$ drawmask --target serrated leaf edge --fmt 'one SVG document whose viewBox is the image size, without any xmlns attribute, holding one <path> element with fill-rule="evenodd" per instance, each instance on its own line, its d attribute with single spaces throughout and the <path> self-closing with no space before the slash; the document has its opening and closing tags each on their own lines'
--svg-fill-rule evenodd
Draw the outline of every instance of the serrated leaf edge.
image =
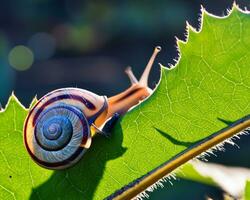
<svg viewBox="0 0 250 200">
<path fill-rule="evenodd" d="M 25 108 L 24 104 L 23 106 L 22 104 L 19 100 L 14 93 L 14 92 L 13 90 L 4 108 L 0 109 L 0 113 L 4 113 L 8 108 L 12 100 L 14 100 L 18 105 L 18 107 L 19 105 L 22 109 L 27 110 L 29 109 Z"/>
<path fill-rule="evenodd" d="M 176 67 L 181 59 L 181 54 L 180 47 L 183 43 L 184 45 L 188 43 L 190 32 L 196 33 L 197 34 L 201 33 L 203 26 L 204 16 L 206 15 L 215 18 L 220 19 L 224 19 L 230 16 L 233 11 L 238 11 L 245 14 L 250 14 L 250 10 L 246 10 L 248 9 L 245 6 L 245 10 L 241 9 L 238 4 L 234 1 L 232 6 L 231 9 L 227 9 L 226 12 L 227 13 L 223 16 L 218 16 L 208 12 L 201 4 L 200 14 L 198 20 L 199 21 L 198 28 L 193 27 L 188 21 L 186 21 L 186 25 L 184 35 L 185 36 L 184 40 L 181 39 L 176 36 L 175 35 L 176 44 L 175 48 L 176 47 L 178 54 L 176 58 L 174 58 L 175 64 L 173 65 L 169 63 L 167 67 L 160 63 L 159 62 L 160 66 L 166 70 L 170 70 Z"/>
<path fill-rule="evenodd" d="M 217 144 L 219 146 L 224 144 L 223 141 L 225 141 L 236 135 L 240 134 L 250 126 L 250 114 L 247 120 L 243 123 L 237 124 L 228 131 L 222 132 L 216 137 L 212 138 L 215 140 L 211 145 L 211 140 L 207 141 L 203 141 L 202 146 L 203 151 L 198 152 L 197 148 L 196 150 L 192 149 L 188 151 L 180 156 L 179 164 L 176 168 L 168 167 L 174 160 L 176 162 L 177 159 L 173 159 L 172 161 L 167 163 L 165 166 L 155 170 L 154 172 L 147 176 L 131 187 L 129 187 L 122 191 L 118 192 L 120 194 L 112 196 L 106 198 L 108 199 L 121 200 L 138 199 L 142 199 L 148 196 L 145 191 L 152 191 L 152 188 L 156 189 L 160 184 L 156 182 L 161 182 L 161 179 L 167 179 L 170 177 L 175 177 L 173 171 L 189 160 L 199 156 L 200 153 L 203 157 L 207 154 L 201 154 L 211 149 L 216 148 Z M 222 16 L 217 16 L 210 13 L 201 5 L 201 12 L 199 20 L 200 24 L 198 29 L 194 28 L 190 23 L 186 21 L 186 25 L 185 34 L 186 38 L 183 40 L 175 36 L 176 42 L 176 46 L 178 53 L 177 59 L 174 59 L 175 65 L 169 64 L 169 68 L 165 66 L 160 63 L 159 64 L 161 68 L 161 78 L 164 70 L 171 70 L 177 66 L 180 62 L 181 58 L 180 46 L 183 44 L 187 44 L 189 39 L 190 32 L 196 33 L 198 34 L 202 31 L 204 18 L 205 15 L 215 18 L 220 19 L 224 19 L 230 16 L 234 11 L 239 12 L 246 14 L 250 14 L 250 11 L 241 9 L 235 1 L 230 9 L 227 9 L 226 15 Z M 185 157 L 184 154 L 188 154 L 192 150 L 191 154 Z M 159 82 L 154 91 L 159 87 L 160 81 Z"/>
</svg>

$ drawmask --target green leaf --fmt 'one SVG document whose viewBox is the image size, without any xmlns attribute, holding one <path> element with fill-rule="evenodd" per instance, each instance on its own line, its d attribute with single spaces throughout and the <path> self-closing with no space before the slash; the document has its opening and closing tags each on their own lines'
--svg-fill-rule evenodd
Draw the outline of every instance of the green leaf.
<svg viewBox="0 0 250 200">
<path fill-rule="evenodd" d="M 245 191 L 244 198 L 246 200 L 250 200 L 250 180 L 247 180 L 246 183 Z"/>
<path fill-rule="evenodd" d="M 217 185 L 213 179 L 209 176 L 203 174 L 199 172 L 200 171 L 195 168 L 195 163 L 188 162 L 179 168 L 175 171 L 175 175 L 180 178 L 186 179 L 198 182 L 209 185 L 213 186 L 217 186 Z"/>
<path fill-rule="evenodd" d="M 33 189 L 46 181 L 49 176 L 54 172 L 45 170 L 37 166 L 28 156 L 23 144 L 23 123 L 28 111 L 17 100 L 13 94 L 9 99 L 6 110 L 0 112 L 0 175 L 0 199 L 28 199 Z"/>
<path fill-rule="evenodd" d="M 160 171 L 167 166 L 169 172 L 180 165 L 185 161 L 195 156 L 236 133 L 239 129 L 234 129 L 226 135 L 224 131 L 210 137 L 214 133 L 225 127 L 230 123 L 242 118 L 250 113 L 250 70 L 249 65 L 250 57 L 249 53 L 250 41 L 250 17 L 235 9 L 229 16 L 221 19 L 209 15 L 204 10 L 202 16 L 203 23 L 201 33 L 196 33 L 189 29 L 189 36 L 186 44 L 178 40 L 181 54 L 181 58 L 176 67 L 170 71 L 164 68 L 161 69 L 161 81 L 152 96 L 124 116 L 114 129 L 110 139 L 98 136 L 94 139 L 91 147 L 78 164 L 68 170 L 54 171 L 46 170 L 36 165 L 29 157 L 24 148 L 22 134 L 23 123 L 27 112 L 12 96 L 6 109 L 0 115 L 0 199 L 102 199 L 110 195 L 124 186 L 130 183 L 130 185 L 115 193 L 116 198 L 127 198 L 142 191 L 156 180 L 156 173 L 158 178 L 166 175 L 167 171 Z M 192 146 L 199 141 L 200 145 Z"/>
<path fill-rule="evenodd" d="M 192 161 L 182 166 L 181 168 L 177 169 L 175 174 L 179 177 L 185 179 L 194 181 L 221 188 L 226 194 L 228 194 L 236 199 L 243 199 L 244 194 L 246 197 L 248 192 L 248 183 L 247 183 L 250 178 L 250 169 L 241 167 L 231 167 L 218 164 L 210 163 L 206 163 L 198 161 Z"/>
</svg>

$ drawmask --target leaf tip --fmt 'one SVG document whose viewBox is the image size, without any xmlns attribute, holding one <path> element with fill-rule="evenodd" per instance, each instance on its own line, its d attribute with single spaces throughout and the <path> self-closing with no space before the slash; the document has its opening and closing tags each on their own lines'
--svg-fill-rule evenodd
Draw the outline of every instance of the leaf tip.
<svg viewBox="0 0 250 200">
<path fill-rule="evenodd" d="M 37 95 L 35 95 L 35 96 L 32 100 L 29 106 L 29 110 L 30 109 L 38 102 Z"/>
<path fill-rule="evenodd" d="M 232 11 L 236 11 L 241 12 L 245 14 L 250 14 L 250 10 L 245 6 L 244 8 L 240 8 L 239 3 L 238 5 L 236 1 L 234 1 L 233 4 L 231 11 L 232 13 Z"/>
<path fill-rule="evenodd" d="M 5 106 L 5 107 L 0 109 L 0 113 L 5 112 L 11 104 L 15 103 L 22 108 L 22 109 L 27 110 L 23 104 L 22 106 L 22 104 L 18 99 L 15 94 L 14 91 L 12 91 L 10 96 Z"/>
</svg>

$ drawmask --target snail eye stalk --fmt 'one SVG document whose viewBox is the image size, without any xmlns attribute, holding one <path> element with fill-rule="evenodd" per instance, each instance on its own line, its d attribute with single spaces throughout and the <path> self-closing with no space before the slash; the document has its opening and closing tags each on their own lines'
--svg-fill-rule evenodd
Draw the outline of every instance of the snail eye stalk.
<svg viewBox="0 0 250 200">
<path fill-rule="evenodd" d="M 132 68 L 129 66 L 128 66 L 125 71 L 125 72 L 128 76 L 132 85 L 134 84 L 138 84 L 138 80 L 137 79 L 133 73 Z"/>
<path fill-rule="evenodd" d="M 155 47 L 154 51 L 144 71 L 139 81 L 139 84 L 145 87 L 148 87 L 148 80 L 149 74 L 153 65 L 155 59 L 157 55 L 161 50 L 161 48 L 162 47 L 159 46 Z"/>
<path fill-rule="evenodd" d="M 137 80 L 132 71 L 131 67 L 126 67 L 128 68 L 124 71 L 128 76 L 132 85 L 125 91 L 119 94 L 112 97 L 108 98 L 108 111 L 106 116 L 106 120 L 111 117 L 116 113 L 124 114 L 125 113 L 134 106 L 138 104 L 141 101 L 149 96 L 152 92 L 152 91 L 148 86 L 148 78 L 155 59 L 157 55 L 161 50 L 161 47 L 157 46 L 154 50 L 152 55 L 148 62 L 142 75 L 139 81 Z"/>
</svg>

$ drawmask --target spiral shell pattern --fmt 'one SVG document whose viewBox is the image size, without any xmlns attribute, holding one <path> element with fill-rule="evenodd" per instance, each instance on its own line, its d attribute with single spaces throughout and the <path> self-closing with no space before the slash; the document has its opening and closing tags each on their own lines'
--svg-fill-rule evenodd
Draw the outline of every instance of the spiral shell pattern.
<svg viewBox="0 0 250 200">
<path fill-rule="evenodd" d="M 54 91 L 42 97 L 29 113 L 26 119 L 24 127 L 24 141 L 27 150 L 33 159 L 35 161 L 40 165 L 46 168 L 53 169 L 60 169 L 68 167 L 77 162 L 82 156 L 91 143 L 91 136 L 89 124 L 89 119 L 98 109 L 99 104 L 102 104 L 103 98 L 100 98 L 98 104 L 92 104 L 91 100 L 95 102 L 100 97 L 96 95 L 84 90 L 69 88 Z"/>
</svg>

